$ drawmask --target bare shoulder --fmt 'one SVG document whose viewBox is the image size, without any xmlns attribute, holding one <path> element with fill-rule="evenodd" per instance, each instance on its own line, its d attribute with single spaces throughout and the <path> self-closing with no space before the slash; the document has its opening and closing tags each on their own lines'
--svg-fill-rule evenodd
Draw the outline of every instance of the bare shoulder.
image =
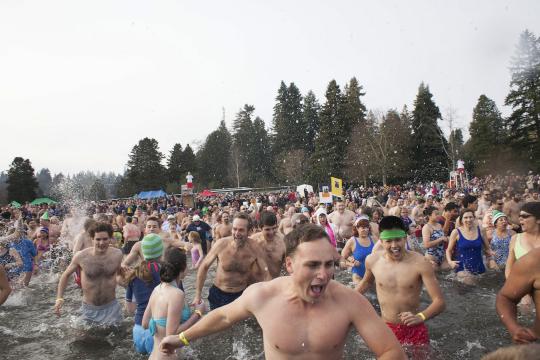
<svg viewBox="0 0 540 360">
<path fill-rule="evenodd" d="M 108 250 L 112 257 L 113 257 L 120 260 L 120 262 L 123 258 L 123 254 L 121 250 L 117 248 L 113 247 L 109 247 L 109 249 Z"/>
<path fill-rule="evenodd" d="M 258 282 L 251 285 L 247 287 L 244 293 L 246 297 L 251 302 L 255 304 L 259 304 L 263 303 L 267 301 L 271 298 L 282 295 L 287 286 L 291 280 L 289 276 L 282 276 L 269 281 Z"/>
<path fill-rule="evenodd" d="M 366 261 L 366 265 L 370 266 L 368 267 L 373 267 L 378 261 L 381 257 L 381 255 L 380 251 L 376 251 L 378 252 L 373 252 L 367 256 Z"/>
<path fill-rule="evenodd" d="M 328 289 L 333 300 L 340 304 L 348 309 L 354 309 L 354 311 L 362 310 L 356 306 L 360 305 L 370 305 L 369 301 L 361 294 L 353 289 L 342 284 L 335 280 L 331 280 Z"/>
<path fill-rule="evenodd" d="M 215 244 L 212 244 L 212 247 L 210 251 L 214 250 L 220 250 L 227 246 L 229 243 L 233 238 L 232 236 L 228 236 L 228 237 L 221 238 L 216 241 L 215 240 Z"/>
<path fill-rule="evenodd" d="M 414 251 L 409 251 L 408 254 L 409 254 L 411 263 L 417 268 L 419 272 L 429 271 L 433 271 L 433 269 L 432 265 L 428 259 L 424 256 Z"/>
</svg>

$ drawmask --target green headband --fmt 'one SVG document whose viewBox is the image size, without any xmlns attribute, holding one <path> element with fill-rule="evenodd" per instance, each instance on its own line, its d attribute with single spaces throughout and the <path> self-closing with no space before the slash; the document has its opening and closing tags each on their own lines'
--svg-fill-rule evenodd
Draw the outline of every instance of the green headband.
<svg viewBox="0 0 540 360">
<path fill-rule="evenodd" d="M 406 232 L 400 229 L 401 230 L 385 230 L 380 233 L 380 239 L 383 240 L 389 240 L 399 238 L 403 238 L 407 236 Z"/>
</svg>

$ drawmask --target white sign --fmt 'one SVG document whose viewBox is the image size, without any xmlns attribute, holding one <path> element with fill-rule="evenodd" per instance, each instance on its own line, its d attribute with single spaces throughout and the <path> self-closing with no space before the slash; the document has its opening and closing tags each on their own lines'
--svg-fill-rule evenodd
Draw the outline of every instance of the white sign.
<svg viewBox="0 0 540 360">
<path fill-rule="evenodd" d="M 319 192 L 319 203 L 331 204 L 333 202 L 332 198 L 332 194 L 328 192 Z"/>
</svg>

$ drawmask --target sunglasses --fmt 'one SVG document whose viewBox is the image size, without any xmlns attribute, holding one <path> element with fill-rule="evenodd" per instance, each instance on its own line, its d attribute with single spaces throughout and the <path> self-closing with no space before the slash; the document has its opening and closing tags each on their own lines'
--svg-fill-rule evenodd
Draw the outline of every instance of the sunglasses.
<svg viewBox="0 0 540 360">
<path fill-rule="evenodd" d="M 533 216 L 532 214 L 519 214 L 519 218 L 526 219 Z"/>
</svg>

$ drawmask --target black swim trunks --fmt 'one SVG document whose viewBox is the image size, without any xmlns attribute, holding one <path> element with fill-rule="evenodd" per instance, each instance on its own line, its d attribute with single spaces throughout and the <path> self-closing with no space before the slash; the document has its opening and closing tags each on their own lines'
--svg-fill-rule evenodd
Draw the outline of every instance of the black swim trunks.
<svg viewBox="0 0 540 360">
<path fill-rule="evenodd" d="M 214 285 L 209 289 L 209 294 L 208 298 L 210 305 L 211 310 L 215 309 L 228 304 L 232 302 L 242 295 L 243 291 L 238 292 L 234 293 L 225 292 L 220 289 Z"/>
</svg>

